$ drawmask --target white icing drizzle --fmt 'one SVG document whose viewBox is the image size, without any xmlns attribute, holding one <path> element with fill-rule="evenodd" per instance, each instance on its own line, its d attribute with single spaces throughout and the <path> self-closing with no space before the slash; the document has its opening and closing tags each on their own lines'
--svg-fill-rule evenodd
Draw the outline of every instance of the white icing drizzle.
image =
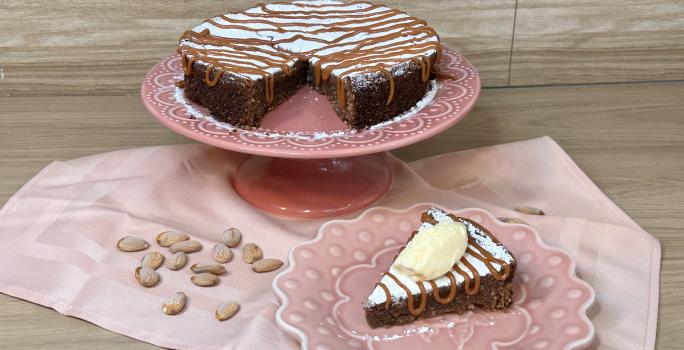
<svg viewBox="0 0 684 350">
<path fill-rule="evenodd" d="M 436 54 L 435 45 L 416 45 L 428 43 L 439 43 L 439 36 L 424 23 L 403 12 L 384 6 L 363 2 L 346 4 L 339 1 L 295 1 L 291 4 L 283 3 L 263 5 L 268 14 L 259 5 L 239 13 L 229 13 L 211 18 L 190 31 L 200 34 L 207 29 L 213 38 L 237 39 L 233 46 L 213 46 L 205 43 L 203 39 L 181 37 L 180 46 L 202 50 L 211 50 L 211 57 L 229 66 L 256 67 L 263 66 L 246 56 L 255 55 L 292 66 L 299 58 L 306 57 L 312 65 L 324 58 L 322 69 L 346 59 L 343 54 L 338 56 L 339 60 L 330 60 L 331 55 L 351 49 L 364 55 L 353 58 L 363 65 L 372 66 L 382 65 L 388 67 L 419 57 L 429 57 Z M 261 80 L 263 75 L 226 70 L 226 72 L 254 80 Z M 260 40 L 264 43 L 277 42 L 273 45 L 239 44 L 240 39 Z M 337 76 L 353 70 L 356 66 L 334 68 L 331 74 Z M 195 57 L 193 51 L 182 50 L 187 58 L 202 62 L 202 57 Z M 386 37 L 393 33 L 399 33 L 399 36 Z M 382 46 L 381 53 L 373 51 Z M 352 72 L 348 76 L 365 72 Z M 275 73 L 279 68 L 267 72 Z"/>
</svg>

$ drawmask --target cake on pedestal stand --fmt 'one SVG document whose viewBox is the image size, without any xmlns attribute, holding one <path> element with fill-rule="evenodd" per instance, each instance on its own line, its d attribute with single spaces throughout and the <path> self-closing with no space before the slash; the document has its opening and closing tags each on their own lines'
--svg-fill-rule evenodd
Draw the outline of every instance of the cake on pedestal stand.
<svg viewBox="0 0 684 350">
<path fill-rule="evenodd" d="M 304 87 L 288 100 L 266 115 L 260 128 L 252 130 L 234 128 L 214 122 L 207 111 L 185 99 L 181 89 L 174 85 L 183 75 L 180 59 L 177 55 L 170 56 L 154 66 L 143 81 L 141 92 L 143 102 L 151 114 L 170 129 L 194 140 L 217 147 L 252 155 L 242 163 L 232 180 L 233 187 L 245 200 L 255 207 L 278 216 L 305 218 L 316 218 L 342 216 L 368 207 L 388 190 L 392 180 L 392 174 L 383 152 L 412 144 L 431 137 L 449 128 L 464 118 L 473 107 L 480 93 L 480 80 L 475 68 L 461 55 L 445 47 L 438 68 L 441 75 L 449 78 L 439 80 L 425 99 L 407 116 L 364 130 L 352 131 L 337 117 L 326 97 Z"/>
</svg>

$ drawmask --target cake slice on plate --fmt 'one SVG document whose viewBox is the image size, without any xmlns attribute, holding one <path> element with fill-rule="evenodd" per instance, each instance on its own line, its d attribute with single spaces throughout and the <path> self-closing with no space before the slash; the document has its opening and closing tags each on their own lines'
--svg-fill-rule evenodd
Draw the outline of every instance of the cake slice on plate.
<svg viewBox="0 0 684 350">
<path fill-rule="evenodd" d="M 468 310 L 479 309 L 490 311 L 500 310 L 507 311 L 511 305 L 513 292 L 512 283 L 516 267 L 516 262 L 513 256 L 488 230 L 472 220 L 455 216 L 437 208 L 431 208 L 421 216 L 422 225 L 411 236 L 394 261 L 370 294 L 364 308 L 367 322 L 372 327 L 387 327 L 409 323 L 417 319 L 436 316 L 447 313 L 462 313 Z"/>
</svg>

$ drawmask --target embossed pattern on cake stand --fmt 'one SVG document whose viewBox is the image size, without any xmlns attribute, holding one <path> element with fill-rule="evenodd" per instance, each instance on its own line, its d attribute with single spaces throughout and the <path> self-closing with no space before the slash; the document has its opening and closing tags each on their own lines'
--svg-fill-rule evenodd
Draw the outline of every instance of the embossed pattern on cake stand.
<svg viewBox="0 0 684 350">
<path fill-rule="evenodd" d="M 181 100 L 182 92 L 174 85 L 183 75 L 179 55 L 169 56 L 153 67 L 142 82 L 141 95 L 144 104 L 152 115 L 173 131 L 200 142 L 229 150 L 253 155 L 242 164 L 232 180 L 234 189 L 253 206 L 276 215 L 307 218 L 340 216 L 363 209 L 381 197 L 391 185 L 391 172 L 381 153 L 418 142 L 438 134 L 462 120 L 473 107 L 480 93 L 480 79 L 475 69 L 463 56 L 445 47 L 438 68 L 443 75 L 454 77 L 438 82 L 433 100 L 413 115 L 366 130 L 354 131 L 341 122 L 325 96 L 319 94 L 308 88 L 303 88 L 287 101 L 266 115 L 260 128 L 248 130 L 218 124 L 207 118 L 210 114 L 200 106 Z M 289 163 L 282 159 L 294 159 Z"/>
</svg>

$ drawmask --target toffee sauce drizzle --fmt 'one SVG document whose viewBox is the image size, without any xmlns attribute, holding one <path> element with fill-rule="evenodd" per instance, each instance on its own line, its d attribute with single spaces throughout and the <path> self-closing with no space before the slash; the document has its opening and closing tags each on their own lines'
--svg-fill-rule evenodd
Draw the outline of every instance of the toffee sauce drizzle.
<svg viewBox="0 0 684 350">
<path fill-rule="evenodd" d="M 407 293 L 408 299 L 408 308 L 410 313 L 414 316 L 418 316 L 424 312 L 427 301 L 427 294 L 424 283 L 429 283 L 432 289 L 433 298 L 440 304 L 449 304 L 457 297 L 457 282 L 453 272 L 449 271 L 446 275 L 450 280 L 450 290 L 446 297 L 441 297 L 439 288 L 434 280 L 418 282 L 417 284 L 420 290 L 420 302 L 416 308 L 413 294 L 408 287 L 399 280 L 396 276 L 389 272 L 385 272 L 382 276 L 388 276 L 401 288 Z M 478 243 L 473 237 L 469 235 L 468 240 L 468 246 L 465 251 L 476 259 L 482 262 L 488 269 L 496 280 L 502 281 L 507 279 L 510 274 L 510 265 L 504 261 L 493 256 L 481 246 Z M 478 293 L 480 286 L 480 276 L 477 270 L 466 258 L 465 253 L 458 263 L 453 266 L 453 270 L 464 278 L 464 287 L 466 295 L 474 295 Z M 449 217 L 454 221 L 464 223 L 466 227 L 470 225 L 490 237 L 494 243 L 500 244 L 498 240 L 493 236 L 482 226 L 468 219 L 454 216 L 449 213 Z M 384 290 L 386 297 L 384 308 L 389 309 L 391 302 L 391 294 L 388 288 L 383 282 L 375 284 Z M 438 222 L 425 211 L 421 216 L 421 221 L 436 225 Z M 503 272 L 499 272 L 492 264 L 496 264 L 502 267 Z M 414 231 L 409 239 L 407 243 L 411 241 L 418 231 Z M 460 262 L 470 273 L 470 274 L 459 266 Z M 402 247 L 400 252 L 406 247 Z"/>
<path fill-rule="evenodd" d="M 269 9 L 264 3 L 256 5 L 263 13 L 242 12 L 250 18 L 230 18 L 224 14 L 217 17 L 228 23 L 218 23 L 213 18 L 203 21 L 218 28 L 256 32 L 271 31 L 282 33 L 298 33 L 289 38 L 277 40 L 251 38 L 229 38 L 212 35 L 208 28 L 198 33 L 190 30 L 182 34 L 177 51 L 181 56 L 184 73 L 191 77 L 193 62 L 200 61 L 207 64 L 204 80 L 208 86 L 215 86 L 225 72 L 261 76 L 264 80 L 265 98 L 267 103 L 271 104 L 275 95 L 275 77 L 268 69 L 276 68 L 282 70 L 288 77 L 292 73 L 289 64 L 294 58 L 305 62 L 316 56 L 317 60 L 313 67 L 315 85 L 319 86 L 322 81 L 328 81 L 334 70 L 343 69 L 342 73 L 336 76 L 337 99 L 341 108 L 346 109 L 346 92 L 351 74 L 377 72 L 383 74 L 389 81 L 388 105 L 392 102 L 394 95 L 394 78 L 389 68 L 401 63 L 412 62 L 421 67 L 421 76 L 423 83 L 429 79 L 434 65 L 440 61 L 441 48 L 437 33 L 422 20 L 409 16 L 404 12 L 364 1 L 341 4 L 325 4 L 277 3 L 298 7 L 305 11 L 281 11 Z M 301 39 L 323 44 L 322 48 L 296 53 L 277 48 L 277 44 L 291 43 Z M 381 36 L 342 42 L 343 40 L 378 31 L 392 32 Z M 341 36 L 327 41 L 318 33 L 345 32 Z M 340 19 L 344 21 L 331 24 L 323 24 L 315 19 Z M 286 27 L 323 27 L 315 30 L 304 30 L 286 29 Z M 318 54 L 322 51 L 342 47 L 346 49 L 328 54 Z M 283 23 L 269 20 L 275 18 L 303 21 Z M 360 9 L 347 9 L 360 4 L 370 5 Z M 249 87 L 256 81 L 244 76 Z M 341 7 L 334 10 L 316 10 L 324 7 Z M 428 54 L 434 50 L 436 56 L 432 60 Z M 255 29 L 253 24 L 259 24 L 261 29 Z M 395 18 L 398 14 L 406 17 Z M 191 43 L 201 48 L 187 45 Z"/>
</svg>

